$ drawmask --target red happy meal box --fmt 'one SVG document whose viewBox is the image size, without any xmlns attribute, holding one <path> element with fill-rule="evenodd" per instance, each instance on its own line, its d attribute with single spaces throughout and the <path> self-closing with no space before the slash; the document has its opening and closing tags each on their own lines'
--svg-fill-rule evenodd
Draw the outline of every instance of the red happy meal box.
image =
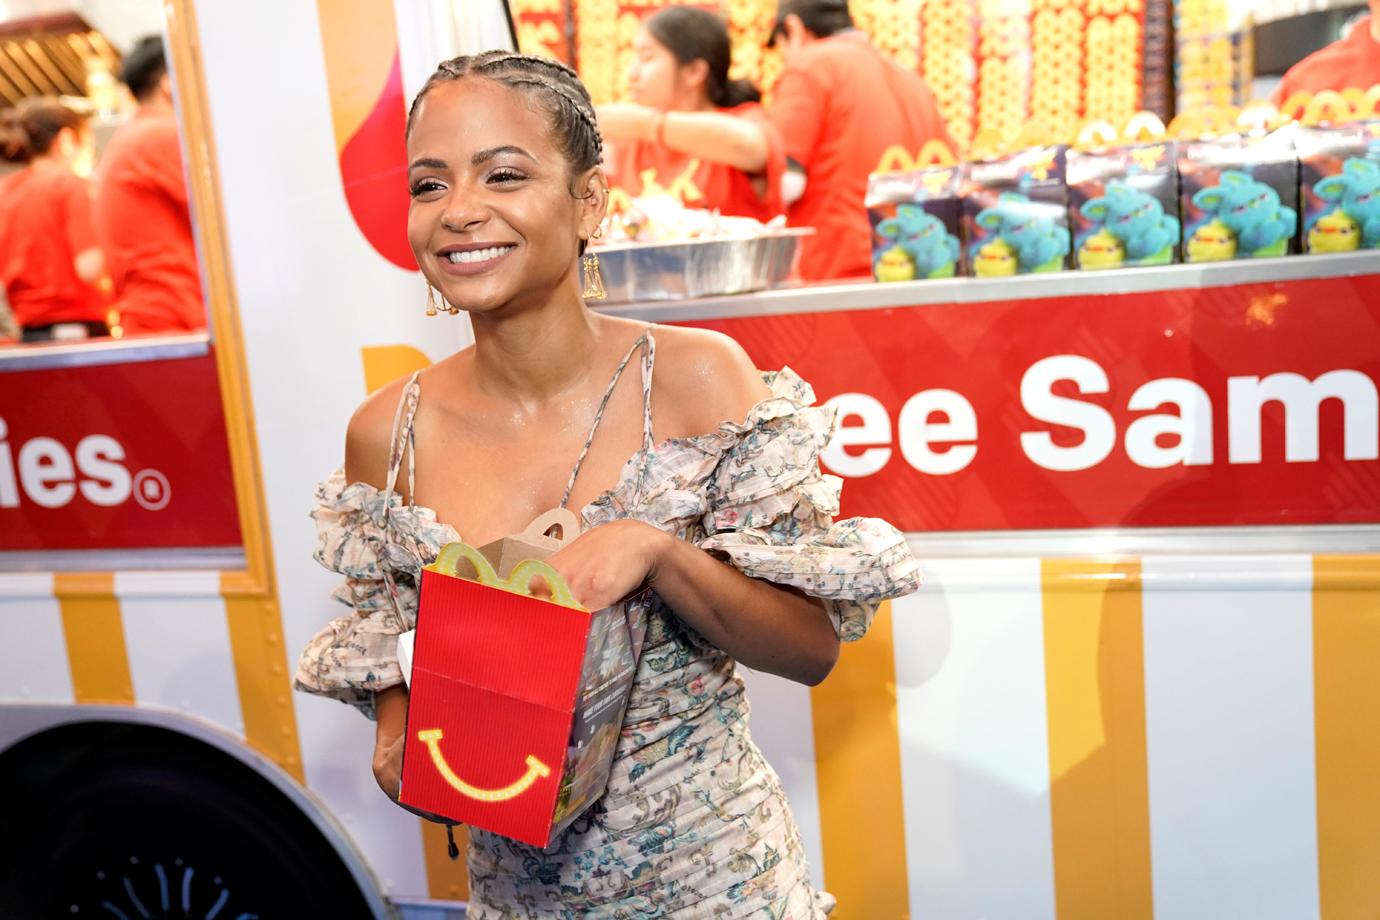
<svg viewBox="0 0 1380 920">
<path fill-rule="evenodd" d="M 462 543 L 449 544 L 423 572 L 411 674 L 400 800 L 401 804 L 543 848 L 602 793 L 608 778 L 645 629 L 642 605 L 625 602 L 592 613 L 580 607 L 556 572 L 539 559 L 562 545 L 536 530 L 552 516 L 544 515 L 525 533 L 476 550 Z M 534 580 L 547 582 L 551 599 L 531 596 Z M 576 528 L 562 527 L 568 540 Z"/>
</svg>

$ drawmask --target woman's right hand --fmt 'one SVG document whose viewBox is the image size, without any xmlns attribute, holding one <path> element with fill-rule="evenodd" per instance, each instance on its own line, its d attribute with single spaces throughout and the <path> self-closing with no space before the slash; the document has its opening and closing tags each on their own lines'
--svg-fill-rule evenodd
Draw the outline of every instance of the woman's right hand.
<svg viewBox="0 0 1380 920">
<path fill-rule="evenodd" d="M 401 781 L 402 757 L 405 739 L 405 734 L 399 733 L 397 737 L 390 740 L 382 738 L 377 739 L 373 757 L 372 769 L 377 783 L 389 798 L 396 802 L 399 796 Z"/>
<path fill-rule="evenodd" d="M 402 808 L 425 819 L 438 823 L 451 824 L 456 822 L 399 802 L 403 754 L 406 738 L 405 732 L 408 692 L 403 685 L 375 693 L 377 724 L 376 741 L 372 763 L 372 768 L 376 781 L 385 794 Z"/>
<path fill-rule="evenodd" d="M 399 685 L 375 693 L 375 704 L 377 721 L 376 740 L 372 763 L 373 774 L 380 788 L 394 801 L 398 799 L 401 782 L 402 759 L 404 744 L 408 693 L 405 686 Z"/>
</svg>

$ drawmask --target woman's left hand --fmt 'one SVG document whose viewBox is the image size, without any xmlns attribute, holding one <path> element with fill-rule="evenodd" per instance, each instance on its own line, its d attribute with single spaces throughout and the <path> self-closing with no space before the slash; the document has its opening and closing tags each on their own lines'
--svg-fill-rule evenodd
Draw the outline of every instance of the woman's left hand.
<svg viewBox="0 0 1380 920">
<path fill-rule="evenodd" d="M 565 580 L 576 600 L 589 610 L 599 610 L 625 598 L 654 576 L 659 562 L 675 538 L 644 522 L 633 520 L 621 520 L 605 524 L 588 531 L 547 559 Z"/>
<path fill-rule="evenodd" d="M 656 109 L 631 103 L 608 103 L 596 107 L 596 120 L 603 139 L 614 141 L 648 141 L 655 140 L 657 122 L 659 115 Z"/>
</svg>

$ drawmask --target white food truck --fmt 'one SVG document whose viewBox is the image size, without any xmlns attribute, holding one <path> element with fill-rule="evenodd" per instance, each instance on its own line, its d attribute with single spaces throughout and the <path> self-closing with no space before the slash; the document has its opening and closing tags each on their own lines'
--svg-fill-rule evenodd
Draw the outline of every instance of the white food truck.
<svg viewBox="0 0 1380 920">
<path fill-rule="evenodd" d="M 921 593 L 891 604 L 819 688 L 745 673 L 754 702 L 752 732 L 784 779 L 817 880 L 838 896 L 840 918 L 974 920 L 1209 918 L 1361 920 L 1380 910 L 1380 450 L 1380 256 L 1360 253 L 1035 277 L 807 287 L 698 301 L 609 305 L 618 314 L 720 328 L 739 339 L 762 368 L 791 364 L 841 416 L 824 465 L 845 479 L 843 513 L 886 516 L 909 534 L 928 574 Z M 336 577 L 313 563 L 312 487 L 341 462 L 347 417 L 366 393 L 469 342 L 464 317 L 425 317 L 425 290 L 403 239 L 403 105 L 441 57 L 512 41 L 498 4 L 168 0 L 164 7 L 210 320 L 207 334 L 0 349 L 0 617 L 11 658 L 0 670 L 0 916 L 459 917 L 467 893 L 462 861 L 448 859 L 444 830 L 396 807 L 379 792 L 369 768 L 374 729 L 348 706 L 291 692 L 295 656 L 330 616 Z"/>
</svg>

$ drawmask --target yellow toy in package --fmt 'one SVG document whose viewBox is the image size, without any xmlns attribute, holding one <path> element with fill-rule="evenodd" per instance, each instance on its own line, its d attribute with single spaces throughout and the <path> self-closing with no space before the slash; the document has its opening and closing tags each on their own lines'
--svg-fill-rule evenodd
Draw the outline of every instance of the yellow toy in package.
<svg viewBox="0 0 1380 920">
<path fill-rule="evenodd" d="M 1165 141 L 1090 151 L 1071 150 L 1068 155 L 1068 181 L 1071 225 L 1074 235 L 1074 256 L 1077 267 L 1084 270 L 1166 265 L 1177 261 L 1180 239 L 1178 178 L 1174 142 Z"/>
<path fill-rule="evenodd" d="M 954 277 L 962 268 L 962 249 L 959 241 L 961 200 L 960 195 L 961 169 L 957 164 L 890 173 L 874 173 L 869 177 L 866 204 L 873 235 L 873 276 L 879 282 L 905 281 Z"/>
<path fill-rule="evenodd" d="M 963 228 L 966 239 L 968 272 L 977 277 L 995 277 L 1064 270 L 1070 253 L 1070 241 L 1066 171 L 1066 148 L 1062 145 L 1042 145 L 990 160 L 967 164 L 963 186 Z"/>
<path fill-rule="evenodd" d="M 1297 252 L 1299 184 L 1293 125 L 1261 136 L 1238 135 L 1181 143 L 1179 158 L 1184 261 L 1199 262 L 1282 256 Z"/>
<path fill-rule="evenodd" d="M 1303 247 L 1306 253 L 1328 253 L 1380 249 L 1380 119 L 1335 126 L 1300 127 L 1296 144 L 1300 162 L 1301 203 L 1304 218 Z"/>
</svg>

